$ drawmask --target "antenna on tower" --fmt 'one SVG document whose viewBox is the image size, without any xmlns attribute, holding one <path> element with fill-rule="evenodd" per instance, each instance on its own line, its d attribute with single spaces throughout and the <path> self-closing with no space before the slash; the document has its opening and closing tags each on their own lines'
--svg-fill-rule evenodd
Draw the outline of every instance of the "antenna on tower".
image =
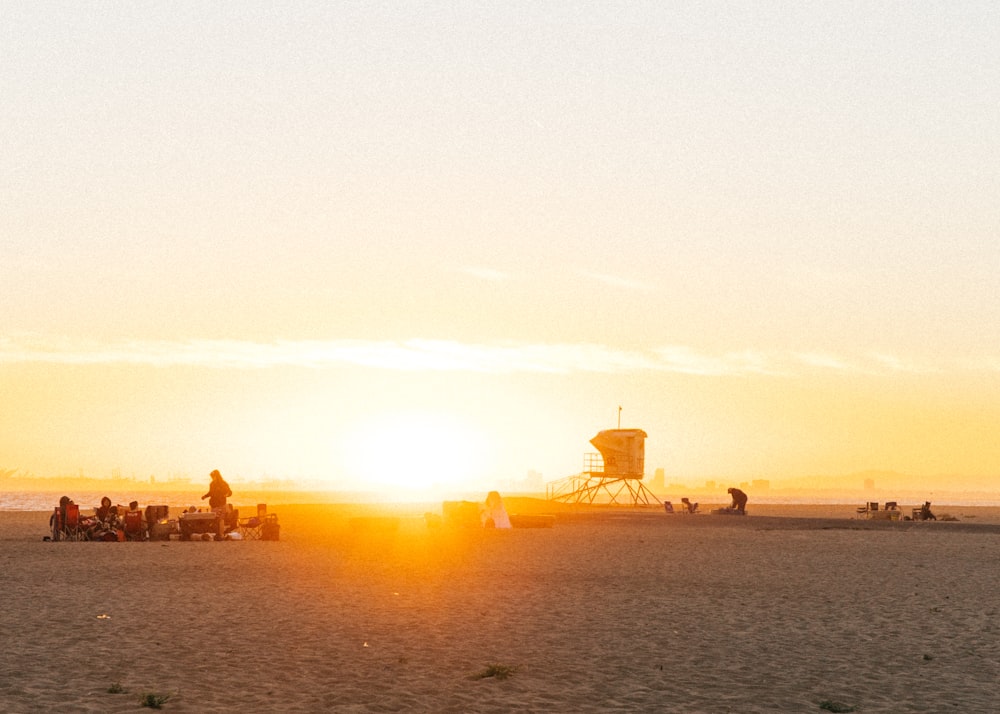
<svg viewBox="0 0 1000 714">
<path fill-rule="evenodd" d="M 622 407 L 620 404 L 618 407 L 618 424 L 617 428 L 621 430 L 621 415 Z"/>
</svg>

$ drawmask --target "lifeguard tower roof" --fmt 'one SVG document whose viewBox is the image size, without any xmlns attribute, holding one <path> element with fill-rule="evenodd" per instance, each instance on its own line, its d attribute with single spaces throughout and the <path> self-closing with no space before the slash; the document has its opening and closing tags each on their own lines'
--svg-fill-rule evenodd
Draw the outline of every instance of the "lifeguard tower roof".
<svg viewBox="0 0 1000 714">
<path fill-rule="evenodd" d="M 629 478 L 642 479 L 644 475 L 644 441 L 647 435 L 642 429 L 612 429 L 599 432 L 590 442 L 600 452 L 603 462 L 602 472 L 606 477 L 615 478 Z"/>
</svg>

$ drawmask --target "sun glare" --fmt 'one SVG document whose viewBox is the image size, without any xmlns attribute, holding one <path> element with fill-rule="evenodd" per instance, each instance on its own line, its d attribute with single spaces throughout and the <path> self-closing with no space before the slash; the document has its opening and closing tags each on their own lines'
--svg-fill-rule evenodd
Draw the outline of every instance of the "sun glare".
<svg viewBox="0 0 1000 714">
<path fill-rule="evenodd" d="M 346 446 L 345 463 L 351 483 L 358 489 L 385 488 L 404 494 L 408 493 L 476 488 L 477 481 L 488 465 L 489 451 L 485 437 L 469 425 L 452 416 L 426 412 L 405 412 L 371 420 L 359 426 Z"/>
</svg>

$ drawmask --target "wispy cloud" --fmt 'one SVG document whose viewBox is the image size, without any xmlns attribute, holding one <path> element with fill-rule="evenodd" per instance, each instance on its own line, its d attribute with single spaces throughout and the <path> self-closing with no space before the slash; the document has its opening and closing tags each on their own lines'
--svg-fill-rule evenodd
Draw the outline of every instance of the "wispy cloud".
<svg viewBox="0 0 1000 714">
<path fill-rule="evenodd" d="M 126 364 L 163 367 L 180 366 L 251 369 L 287 366 L 314 368 L 349 366 L 405 371 L 460 371 L 490 373 L 534 372 L 552 374 L 658 372 L 702 376 L 736 376 L 753 375 L 790 376 L 816 370 L 849 374 L 871 374 L 919 370 L 892 356 L 881 354 L 854 361 L 827 353 L 771 353 L 749 350 L 712 355 L 681 344 L 639 349 L 622 349 L 594 343 L 465 343 L 443 340 L 412 339 L 395 341 L 337 340 L 270 341 L 208 340 L 165 341 L 124 340 L 107 343 L 34 335 L 0 338 L 0 363 L 43 363 L 83 365 Z"/>
<path fill-rule="evenodd" d="M 795 355 L 800 362 L 806 366 L 841 372 L 851 372 L 860 371 L 857 367 L 838 356 L 826 353 L 808 352 L 810 353 L 799 353 Z"/>
<path fill-rule="evenodd" d="M 596 281 L 615 288 L 644 293 L 652 292 L 652 287 L 642 282 L 619 276 L 585 270 L 580 270 L 580 275 L 585 278 Z"/>
</svg>

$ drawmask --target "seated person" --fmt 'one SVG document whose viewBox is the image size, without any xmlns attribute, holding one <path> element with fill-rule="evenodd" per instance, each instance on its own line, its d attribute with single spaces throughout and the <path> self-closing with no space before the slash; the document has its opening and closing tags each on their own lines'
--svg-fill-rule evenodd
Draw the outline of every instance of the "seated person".
<svg viewBox="0 0 1000 714">
<path fill-rule="evenodd" d="M 485 528 L 510 529 L 512 526 L 500 495 L 498 491 L 490 491 L 487 496 L 485 503 L 480 512 L 481 521 Z"/>
<path fill-rule="evenodd" d="M 682 497 L 681 501 L 687 512 L 687 513 L 692 514 L 697 512 L 698 507 L 698 503 L 692 503 L 688 497 Z"/>
<path fill-rule="evenodd" d="M 927 501 L 923 504 L 920 510 L 920 520 L 936 520 L 936 516 L 930 511 L 931 502 Z"/>
<path fill-rule="evenodd" d="M 112 507 L 112 501 L 108 496 L 104 496 L 101 500 L 101 504 L 99 507 L 95 507 L 95 517 L 100 521 L 104 522 L 109 519 Z"/>
<path fill-rule="evenodd" d="M 117 530 L 120 526 L 117 509 L 112 503 L 110 497 L 104 496 L 101 500 L 101 505 L 95 508 L 94 516 L 87 523 L 87 540 L 111 540 L 111 533 L 117 541 Z"/>
</svg>

